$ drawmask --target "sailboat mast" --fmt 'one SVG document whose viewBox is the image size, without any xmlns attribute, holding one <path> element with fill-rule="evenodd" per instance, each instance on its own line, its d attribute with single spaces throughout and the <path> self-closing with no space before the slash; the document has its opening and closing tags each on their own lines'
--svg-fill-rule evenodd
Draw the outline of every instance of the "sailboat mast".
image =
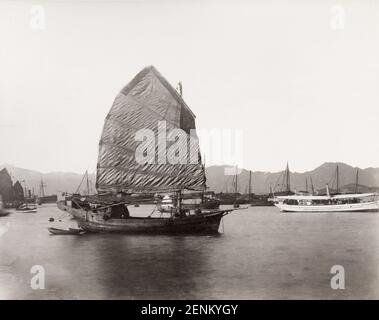
<svg viewBox="0 0 379 320">
<path fill-rule="evenodd" d="M 86 172 L 86 177 L 87 191 L 87 195 L 89 195 L 90 194 L 89 189 L 89 182 L 88 173 L 88 169 Z"/>
<path fill-rule="evenodd" d="M 289 192 L 290 190 L 290 174 L 288 162 L 287 161 L 286 174 L 286 191 Z"/>
<path fill-rule="evenodd" d="M 338 195 L 339 192 L 339 167 L 337 164 L 336 171 L 336 186 L 337 184 L 336 189 Z"/>
<path fill-rule="evenodd" d="M 249 200 L 251 203 L 251 194 L 252 190 L 251 188 L 252 174 L 251 170 L 250 169 L 249 176 Z"/>
<path fill-rule="evenodd" d="M 314 194 L 314 189 L 313 180 L 311 176 L 310 178 L 311 186 L 312 194 Z"/>
<path fill-rule="evenodd" d="M 305 183 L 305 189 L 308 194 L 308 180 L 306 176 Z"/>
<path fill-rule="evenodd" d="M 204 160 L 203 167 L 204 180 L 205 182 L 203 190 L 202 188 L 201 199 L 202 204 L 204 201 L 204 195 L 206 187 L 206 173 L 205 169 L 206 171 L 205 162 L 205 153 L 203 157 Z"/>
<path fill-rule="evenodd" d="M 40 191 L 40 196 L 43 197 L 45 196 L 44 189 L 44 185 L 42 177 L 41 176 Z"/>
<path fill-rule="evenodd" d="M 180 214 L 182 210 L 182 190 L 179 190 L 177 193 L 177 207 Z"/>
<path fill-rule="evenodd" d="M 237 195 L 238 189 L 238 168 L 236 165 L 236 169 L 235 182 L 235 192 Z"/>
<path fill-rule="evenodd" d="M 359 173 L 359 169 L 357 169 L 356 174 L 356 178 L 355 189 L 355 193 L 358 193 L 358 185 Z"/>
</svg>

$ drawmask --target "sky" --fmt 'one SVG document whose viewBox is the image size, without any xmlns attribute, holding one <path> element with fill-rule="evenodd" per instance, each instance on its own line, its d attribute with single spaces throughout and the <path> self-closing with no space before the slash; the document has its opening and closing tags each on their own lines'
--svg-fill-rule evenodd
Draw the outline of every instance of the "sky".
<svg viewBox="0 0 379 320">
<path fill-rule="evenodd" d="M 154 65 L 174 87 L 180 80 L 183 84 L 183 97 L 197 117 L 196 124 L 199 130 L 233 130 L 243 134 L 242 167 L 256 171 L 280 171 L 289 161 L 292 171 L 309 171 L 327 161 L 339 161 L 364 168 L 379 166 L 379 85 L 379 3 L 373 0 L 351 1 L 154 1 L 148 0 L 116 1 L 89 1 L 26 1 L 0 1 L 0 162 L 43 172 L 62 171 L 81 172 L 95 170 L 98 144 L 104 120 L 118 92 L 145 66 Z M 217 159 L 204 152 L 208 165 L 221 164 L 226 159 Z"/>
</svg>

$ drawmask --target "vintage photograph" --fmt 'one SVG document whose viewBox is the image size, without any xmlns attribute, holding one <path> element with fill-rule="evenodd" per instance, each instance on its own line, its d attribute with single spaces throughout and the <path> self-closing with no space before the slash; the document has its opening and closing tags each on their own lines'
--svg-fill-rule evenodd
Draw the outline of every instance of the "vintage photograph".
<svg viewBox="0 0 379 320">
<path fill-rule="evenodd" d="M 248 0 L 113 0 L 65 1 L 61 0 L 17 1 L 0 0 L 0 300 L 225 300 L 222 304 L 188 306 L 187 314 L 235 315 L 240 307 L 232 300 L 379 300 L 379 117 L 379 2 L 372 0 L 273 1 Z M 141 315 L 162 315 L 170 318 L 185 311 L 146 304 L 140 311 Z"/>
</svg>

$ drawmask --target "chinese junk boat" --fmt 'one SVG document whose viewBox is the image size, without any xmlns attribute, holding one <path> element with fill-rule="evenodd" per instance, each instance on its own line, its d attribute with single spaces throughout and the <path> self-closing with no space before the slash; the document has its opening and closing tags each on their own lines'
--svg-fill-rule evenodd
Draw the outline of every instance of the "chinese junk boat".
<svg viewBox="0 0 379 320">
<path fill-rule="evenodd" d="M 97 195 L 85 197 L 72 195 L 63 202 L 59 202 L 58 207 L 72 214 L 82 229 L 91 232 L 117 232 L 132 233 L 136 232 L 149 233 L 217 233 L 221 219 L 232 210 L 208 209 L 199 209 L 192 211 L 182 205 L 184 191 L 200 192 L 206 189 L 204 167 L 201 162 L 198 140 L 195 129 L 195 116 L 184 101 L 182 97 L 154 67 L 150 66 L 138 73 L 132 81 L 122 89 L 116 98 L 109 113 L 106 117 L 99 145 L 96 182 Z M 153 216 L 154 211 L 149 216 L 143 217 L 131 216 L 128 207 L 134 203 L 123 199 L 124 195 L 139 194 L 175 194 L 172 204 L 167 203 L 170 207 L 170 214 L 160 213 L 160 216 Z"/>
</svg>

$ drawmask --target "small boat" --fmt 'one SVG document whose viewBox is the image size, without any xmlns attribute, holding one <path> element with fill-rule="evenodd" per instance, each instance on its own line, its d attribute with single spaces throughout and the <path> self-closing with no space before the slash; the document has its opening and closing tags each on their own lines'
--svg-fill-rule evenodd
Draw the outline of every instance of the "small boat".
<svg viewBox="0 0 379 320">
<path fill-rule="evenodd" d="M 0 217 L 6 216 L 10 214 L 11 213 L 6 211 L 0 210 Z"/>
<path fill-rule="evenodd" d="M 82 233 L 84 232 L 80 229 L 69 228 L 68 230 L 64 229 L 61 229 L 49 227 L 48 229 L 51 234 L 58 235 L 78 235 Z"/>
<path fill-rule="evenodd" d="M 37 211 L 37 207 L 35 206 L 30 206 L 27 204 L 22 204 L 22 205 L 17 208 L 16 207 L 16 212 L 31 213 L 36 213 Z"/>
</svg>

